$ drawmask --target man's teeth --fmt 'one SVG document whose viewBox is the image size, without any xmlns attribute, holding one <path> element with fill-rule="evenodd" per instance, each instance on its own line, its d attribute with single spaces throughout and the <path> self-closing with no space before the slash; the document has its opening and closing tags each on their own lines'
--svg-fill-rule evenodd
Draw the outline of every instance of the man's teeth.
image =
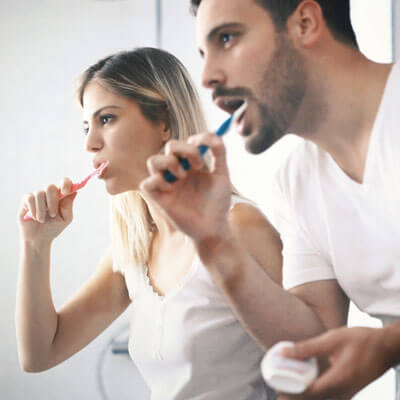
<svg viewBox="0 0 400 400">
<path fill-rule="evenodd" d="M 243 100 L 232 100 L 228 101 L 225 101 L 223 104 L 226 109 L 233 113 L 234 112 L 243 104 Z"/>
<path fill-rule="evenodd" d="M 244 102 L 243 103 L 234 113 L 234 120 L 237 121 L 241 118 L 246 110 L 247 106 L 247 104 L 248 103 Z"/>
</svg>

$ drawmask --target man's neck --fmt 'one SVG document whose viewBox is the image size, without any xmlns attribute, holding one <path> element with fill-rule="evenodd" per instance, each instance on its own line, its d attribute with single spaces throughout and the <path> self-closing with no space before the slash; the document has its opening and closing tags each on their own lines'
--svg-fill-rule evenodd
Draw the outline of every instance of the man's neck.
<svg viewBox="0 0 400 400">
<path fill-rule="evenodd" d="M 299 115 L 307 115 L 307 110 L 318 110 L 314 114 L 310 111 L 308 120 L 299 121 L 299 128 L 295 132 L 299 135 L 314 142 L 322 149 L 328 152 L 347 175 L 354 180 L 361 183 L 363 179 L 370 138 L 376 117 L 382 98 L 391 66 L 373 63 L 357 52 L 351 51 L 341 53 L 340 62 L 328 58 L 315 68 L 315 73 L 310 78 L 309 91 L 306 95 Z"/>
</svg>

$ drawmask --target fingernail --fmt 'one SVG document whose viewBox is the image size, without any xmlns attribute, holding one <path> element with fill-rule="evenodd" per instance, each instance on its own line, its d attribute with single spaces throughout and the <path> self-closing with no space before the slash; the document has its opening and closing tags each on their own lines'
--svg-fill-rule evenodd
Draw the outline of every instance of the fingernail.
<svg viewBox="0 0 400 400">
<path fill-rule="evenodd" d="M 294 352 L 292 348 L 285 348 L 281 350 L 281 355 L 283 355 L 285 357 L 292 358 L 290 357 L 294 356 Z"/>
</svg>

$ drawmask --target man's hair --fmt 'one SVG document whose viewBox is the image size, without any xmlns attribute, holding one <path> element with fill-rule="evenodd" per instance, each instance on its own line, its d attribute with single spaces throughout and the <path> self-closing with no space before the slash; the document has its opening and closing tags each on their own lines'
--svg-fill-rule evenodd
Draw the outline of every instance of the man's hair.
<svg viewBox="0 0 400 400">
<path fill-rule="evenodd" d="M 330 31 L 336 40 L 351 46 L 358 48 L 358 46 L 355 34 L 351 24 L 350 13 L 350 0 L 315 0 L 321 7 L 325 21 Z M 286 23 L 289 17 L 303 0 L 253 0 L 258 4 L 269 12 L 276 28 L 281 31 L 286 29 Z M 202 0 L 191 0 L 191 10 L 195 16 Z"/>
</svg>

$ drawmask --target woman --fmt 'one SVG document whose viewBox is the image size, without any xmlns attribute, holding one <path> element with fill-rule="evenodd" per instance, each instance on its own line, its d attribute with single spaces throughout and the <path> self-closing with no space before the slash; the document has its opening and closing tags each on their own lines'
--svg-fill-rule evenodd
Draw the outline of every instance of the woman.
<svg viewBox="0 0 400 400">
<path fill-rule="evenodd" d="M 76 193 L 71 193 L 71 180 L 65 179 L 60 189 L 65 198 L 59 200 L 59 189 L 54 185 L 26 197 L 20 212 L 22 255 L 17 298 L 17 337 L 20 361 L 25 371 L 42 371 L 57 365 L 84 347 L 106 328 L 133 302 L 129 351 L 151 390 L 153 399 L 269 399 L 259 372 L 259 363 L 263 352 L 246 332 L 195 253 L 194 246 L 140 190 L 140 183 L 148 176 L 146 161 L 150 156 L 162 151 L 165 143 L 171 139 L 184 140 L 191 135 L 206 129 L 198 97 L 186 70 L 176 58 L 162 50 L 143 48 L 107 57 L 91 67 L 83 74 L 78 93 L 83 112 L 87 151 L 92 155 L 95 169 L 104 162 L 109 163 L 101 176 L 112 199 L 112 243 L 90 281 L 58 311 L 54 310 L 49 285 L 50 253 L 53 239 L 72 221 L 72 207 Z M 259 211 L 235 195 L 233 199 L 231 213 L 243 207 L 251 208 L 260 218 L 259 234 L 270 234 L 271 227 Z M 266 270 L 265 249 L 251 250 Z M 170 170 L 178 178 L 188 173 L 178 164 Z M 272 277 L 279 282 L 281 272 L 268 267 Z M 193 169 L 199 168 L 199 161 L 194 155 L 190 160 Z M 34 221 L 25 221 L 24 217 L 30 211 Z"/>
</svg>

